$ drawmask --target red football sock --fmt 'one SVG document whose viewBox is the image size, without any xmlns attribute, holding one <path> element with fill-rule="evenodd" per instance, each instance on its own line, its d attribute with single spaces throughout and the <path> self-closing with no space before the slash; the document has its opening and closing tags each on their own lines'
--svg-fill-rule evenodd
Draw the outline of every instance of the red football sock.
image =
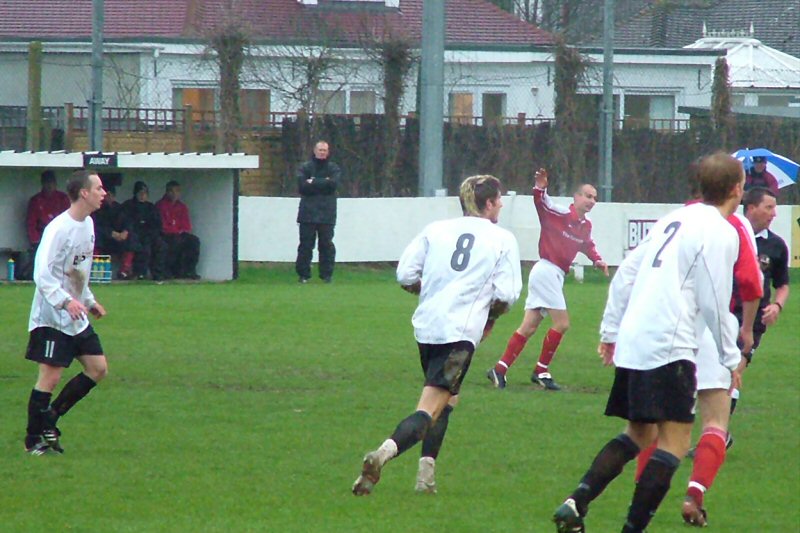
<svg viewBox="0 0 800 533">
<path fill-rule="evenodd" d="M 495 366 L 495 370 L 497 373 L 505 375 L 507 369 L 511 367 L 527 343 L 528 338 L 515 331 L 509 340 L 505 351 L 500 361 Z"/>
<path fill-rule="evenodd" d="M 696 448 L 692 473 L 687 491 L 687 495 L 695 499 L 698 505 L 702 505 L 704 492 L 710 488 L 716 476 L 724 461 L 726 453 L 726 441 L 727 433 L 719 428 L 709 427 L 704 430 Z"/>
<path fill-rule="evenodd" d="M 637 484 L 643 472 L 653 453 L 657 448 L 657 441 L 654 441 L 652 445 L 645 449 L 640 452 L 637 457 L 637 463 L 635 477 L 635 481 Z"/>
<path fill-rule="evenodd" d="M 535 369 L 535 374 L 539 375 L 540 374 L 548 371 L 548 368 L 563 337 L 563 334 L 552 328 L 547 331 L 543 341 L 541 353 Z"/>
</svg>

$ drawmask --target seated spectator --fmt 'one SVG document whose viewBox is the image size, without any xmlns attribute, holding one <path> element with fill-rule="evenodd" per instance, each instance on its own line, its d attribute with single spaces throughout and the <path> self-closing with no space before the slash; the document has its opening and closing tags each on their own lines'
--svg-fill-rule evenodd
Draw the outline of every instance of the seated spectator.
<svg viewBox="0 0 800 533">
<path fill-rule="evenodd" d="M 777 197 L 779 193 L 779 188 L 777 180 L 770 172 L 766 170 L 767 166 L 767 159 L 763 156 L 752 156 L 753 166 L 747 170 L 744 190 L 747 191 L 754 187 L 763 187 L 768 189 Z"/>
<path fill-rule="evenodd" d="M 17 274 L 17 279 L 32 279 L 33 266 L 34 260 L 45 226 L 57 216 L 70 207 L 69 197 L 64 192 L 58 191 L 55 174 L 52 170 L 46 170 L 41 173 L 41 191 L 29 199 L 27 210 L 26 227 L 30 245 L 28 256 L 21 266 Z"/>
<path fill-rule="evenodd" d="M 116 201 L 115 186 L 107 185 L 105 187 L 107 194 L 100 208 L 91 215 L 94 220 L 96 237 L 95 246 L 96 253 L 119 256 L 120 265 L 118 278 L 123 280 L 131 278 L 132 274 L 135 245 L 131 224 L 125 213 L 121 204 Z"/>
<path fill-rule="evenodd" d="M 192 226 L 188 208 L 180 199 L 181 193 L 181 185 L 176 181 L 169 181 L 166 185 L 165 195 L 155 204 L 160 214 L 162 227 L 162 236 L 167 246 L 167 268 L 169 273 L 176 278 L 199 279 L 196 269 L 199 257 L 200 245 L 199 238 L 191 233 Z"/>
<path fill-rule="evenodd" d="M 134 253 L 132 272 L 132 276 L 138 279 L 144 279 L 149 272 L 153 280 L 158 281 L 166 278 L 165 263 L 165 257 L 166 247 L 161 237 L 161 220 L 157 209 L 149 200 L 149 191 L 145 182 L 139 180 L 134 184 L 133 197 L 123 203 L 122 207 L 124 215 L 129 221 L 133 237 Z"/>
</svg>

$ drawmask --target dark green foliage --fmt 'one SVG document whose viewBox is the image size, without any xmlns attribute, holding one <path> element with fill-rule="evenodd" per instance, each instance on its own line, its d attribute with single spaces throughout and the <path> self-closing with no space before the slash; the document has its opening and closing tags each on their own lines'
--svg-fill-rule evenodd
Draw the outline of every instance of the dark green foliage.
<svg viewBox="0 0 800 533">
<path fill-rule="evenodd" d="M 725 144 L 731 132 L 734 122 L 731 107 L 732 106 L 729 76 L 729 68 L 725 57 L 719 57 L 715 64 L 714 76 L 712 88 L 712 101 L 711 110 L 712 122 L 719 135 L 722 144 Z"/>
<path fill-rule="evenodd" d="M 459 184 L 465 177 L 478 173 L 489 173 L 500 177 L 507 189 L 527 193 L 532 185 L 534 171 L 542 166 L 551 170 L 551 189 L 558 192 L 568 191 L 579 181 L 593 182 L 597 172 L 597 134 L 595 117 L 583 117 L 570 133 L 575 143 L 567 146 L 550 123 L 521 126 L 515 124 L 478 126 L 446 122 L 444 130 L 444 186 L 455 196 Z M 682 202 L 688 194 L 685 171 L 689 163 L 697 157 L 718 150 L 730 152 L 743 147 L 766 147 L 778 153 L 789 155 L 800 153 L 800 126 L 796 121 L 758 118 L 740 119 L 732 126 L 727 143 L 723 142 L 709 119 L 697 119 L 689 130 L 681 132 L 663 132 L 647 129 L 614 130 L 614 184 L 613 197 L 615 201 L 669 203 Z M 382 182 L 383 170 L 387 162 L 381 131 L 385 123 L 381 115 L 365 115 L 360 117 L 325 118 L 320 120 L 321 137 L 332 142 L 333 159 L 342 165 L 345 177 L 341 192 L 342 196 L 415 196 L 418 189 L 418 160 L 419 126 L 417 119 L 407 118 L 401 134 L 395 177 L 391 182 Z M 292 169 L 311 155 L 302 151 L 297 120 L 286 120 L 283 125 L 283 154 L 287 167 Z M 798 203 L 800 195 L 796 186 L 781 190 L 780 203 Z M 292 174 L 287 176 L 282 194 L 296 195 L 296 186 Z M 556 164 L 557 160 L 577 171 L 564 173 Z"/>
<path fill-rule="evenodd" d="M 240 21 L 226 18 L 210 39 L 209 48 L 213 51 L 215 60 L 219 69 L 220 79 L 220 114 L 221 122 L 218 131 L 218 151 L 225 152 L 237 152 L 241 117 L 239 97 L 240 89 L 240 77 L 246 54 L 245 50 L 249 43 L 249 39 Z"/>
</svg>

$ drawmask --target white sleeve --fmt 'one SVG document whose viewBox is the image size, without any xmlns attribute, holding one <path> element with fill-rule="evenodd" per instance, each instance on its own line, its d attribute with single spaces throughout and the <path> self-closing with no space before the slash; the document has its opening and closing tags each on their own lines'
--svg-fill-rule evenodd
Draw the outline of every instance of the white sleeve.
<svg viewBox="0 0 800 533">
<path fill-rule="evenodd" d="M 410 286 L 420 281 L 428 246 L 428 242 L 424 231 L 415 237 L 405 249 L 399 260 L 396 273 L 396 280 L 403 286 Z"/>
<path fill-rule="evenodd" d="M 61 287 L 61 280 L 64 276 L 63 267 L 66 260 L 66 250 L 63 238 L 59 238 L 59 233 L 54 231 L 45 231 L 36 253 L 33 278 L 37 289 L 48 303 L 55 308 L 59 309 L 64 302 L 71 295 Z"/>
<path fill-rule="evenodd" d="M 650 239 L 643 242 L 628 254 L 618 268 L 610 284 L 609 293 L 600 328 L 601 341 L 607 343 L 616 343 L 621 321 L 627 308 L 634 283 L 647 249 Z"/>
<path fill-rule="evenodd" d="M 494 292 L 492 297 L 493 301 L 499 301 L 507 303 L 510 306 L 514 304 L 519 297 L 522 287 L 522 282 L 519 251 L 517 240 L 511 235 L 507 240 L 508 246 L 499 260 L 493 283 Z"/>
<path fill-rule="evenodd" d="M 81 297 L 82 302 L 86 307 L 90 309 L 96 305 L 96 299 L 87 282 L 82 292 Z"/>
<path fill-rule="evenodd" d="M 741 353 L 736 343 L 738 334 L 738 322 L 729 310 L 733 278 L 733 265 L 738 254 L 738 237 L 733 229 L 728 235 L 710 235 L 705 240 L 695 272 L 695 288 L 698 306 L 701 314 L 714 339 L 720 355 L 719 363 L 730 370 L 735 370 L 741 360 Z"/>
</svg>

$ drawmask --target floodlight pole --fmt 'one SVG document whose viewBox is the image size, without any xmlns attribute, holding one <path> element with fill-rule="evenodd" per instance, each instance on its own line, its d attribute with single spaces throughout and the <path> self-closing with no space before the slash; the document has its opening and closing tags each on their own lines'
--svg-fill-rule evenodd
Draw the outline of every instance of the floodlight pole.
<svg viewBox="0 0 800 533">
<path fill-rule="evenodd" d="M 599 170 L 601 181 L 601 201 L 608 202 L 612 201 L 613 179 L 612 175 L 613 169 L 613 128 L 614 114 L 613 91 L 614 17 L 614 0 L 604 0 L 604 45 L 602 115 L 602 122 L 599 129 L 600 133 L 599 144 L 600 150 L 599 159 L 601 164 Z"/>
<path fill-rule="evenodd" d="M 420 112 L 419 196 L 434 196 L 437 190 L 442 189 L 443 175 L 443 111 L 445 8 L 445 0 L 423 1 L 423 18 L 420 83 L 421 87 Z"/>
<path fill-rule="evenodd" d="M 92 0 L 92 94 L 89 103 L 90 111 L 89 132 L 91 151 L 102 151 L 103 141 L 102 109 L 103 99 L 103 37 L 104 15 L 104 0 Z"/>
</svg>

